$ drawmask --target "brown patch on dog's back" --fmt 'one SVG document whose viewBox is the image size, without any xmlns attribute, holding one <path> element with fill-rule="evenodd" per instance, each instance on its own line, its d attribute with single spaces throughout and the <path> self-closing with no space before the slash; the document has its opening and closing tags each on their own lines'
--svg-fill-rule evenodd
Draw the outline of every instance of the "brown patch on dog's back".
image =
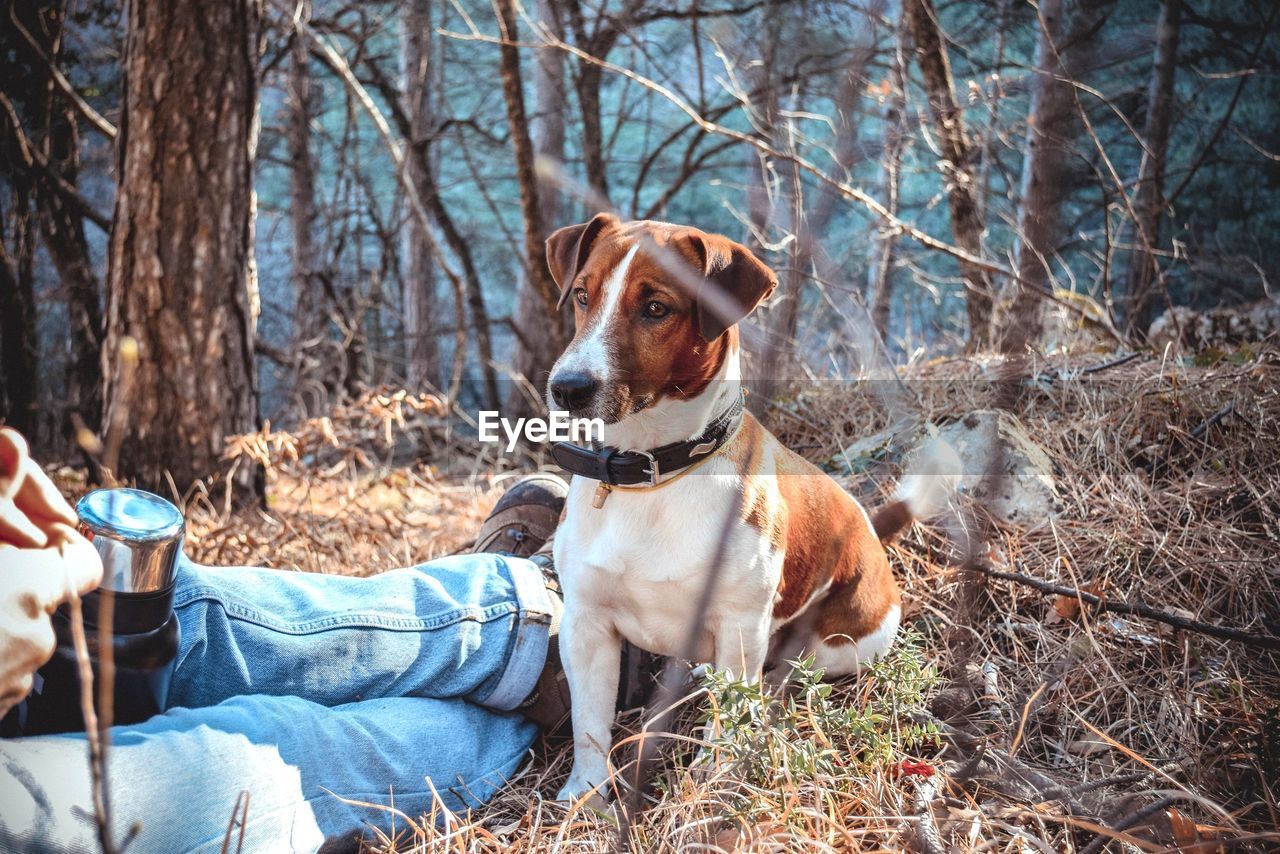
<svg viewBox="0 0 1280 854">
<path fill-rule="evenodd" d="M 766 432 L 756 418 L 746 411 L 738 436 L 726 454 L 735 464 L 736 471 L 743 484 L 743 521 L 767 537 L 775 550 L 784 547 L 783 514 L 773 509 L 780 504 L 775 477 L 760 474 L 764 462 Z"/>
<path fill-rule="evenodd" d="M 777 529 L 785 549 L 783 572 L 773 613 L 776 620 L 788 620 L 795 617 L 829 581 L 830 588 L 814 605 L 814 630 L 819 637 L 833 636 L 831 643 L 849 642 L 840 635 L 857 640 L 878 629 L 890 607 L 899 601 L 899 594 L 885 552 L 861 509 L 830 477 L 768 436 L 776 470 L 775 484 L 782 500 L 774 505 L 785 508 L 766 524 L 756 526 L 763 531 Z"/>
</svg>

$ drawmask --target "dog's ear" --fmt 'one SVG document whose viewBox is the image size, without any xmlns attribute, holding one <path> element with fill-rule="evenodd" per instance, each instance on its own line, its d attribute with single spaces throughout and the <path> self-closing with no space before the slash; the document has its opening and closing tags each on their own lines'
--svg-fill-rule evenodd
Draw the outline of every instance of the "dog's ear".
<svg viewBox="0 0 1280 854">
<path fill-rule="evenodd" d="M 755 307 L 772 293 L 777 284 L 777 275 L 746 247 L 723 236 L 692 231 L 686 236 L 702 266 L 702 278 L 696 298 L 699 330 L 704 340 L 711 342 L 753 311 Z"/>
<path fill-rule="evenodd" d="M 604 232 L 620 225 L 620 220 L 612 213 L 599 213 L 588 222 L 562 228 L 552 233 L 545 243 L 547 264 L 554 280 L 561 289 L 557 309 L 563 305 L 579 272 L 589 256 L 592 244 Z"/>
</svg>

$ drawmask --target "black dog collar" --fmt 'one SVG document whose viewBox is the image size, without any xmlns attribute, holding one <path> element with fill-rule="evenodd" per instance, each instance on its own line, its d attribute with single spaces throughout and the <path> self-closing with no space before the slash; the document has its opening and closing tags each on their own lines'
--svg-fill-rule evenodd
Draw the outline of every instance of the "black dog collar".
<svg viewBox="0 0 1280 854">
<path fill-rule="evenodd" d="M 647 451 L 624 451 L 606 446 L 598 451 L 564 442 L 555 443 L 551 448 L 551 456 L 559 466 L 570 473 L 597 480 L 610 486 L 657 486 L 661 476 L 673 474 L 693 465 L 719 449 L 736 430 L 741 421 L 744 409 L 744 396 L 740 393 L 733 404 L 709 424 L 704 432 L 694 439 L 669 444 Z"/>
</svg>

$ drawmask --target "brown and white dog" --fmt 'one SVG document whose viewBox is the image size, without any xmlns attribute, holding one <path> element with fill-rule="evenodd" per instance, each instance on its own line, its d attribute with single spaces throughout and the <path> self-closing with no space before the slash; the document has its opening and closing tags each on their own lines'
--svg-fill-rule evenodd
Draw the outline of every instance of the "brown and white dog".
<svg viewBox="0 0 1280 854">
<path fill-rule="evenodd" d="M 682 655 L 693 616 L 717 556 L 721 573 L 696 646 L 696 659 L 759 680 L 771 645 L 789 631 L 806 634 L 787 643 L 812 655 L 829 676 L 849 674 L 890 647 L 899 626 L 900 598 L 882 543 L 945 501 L 951 480 L 922 474 L 904 477 L 897 498 L 873 517 L 819 469 L 781 445 L 755 418 L 734 408 L 741 395 L 739 335 L 735 325 L 774 290 L 777 276 L 743 245 L 696 229 L 651 221 L 625 223 L 603 213 L 586 223 L 557 230 L 547 241 L 548 264 L 563 296 L 574 301 L 578 331 L 552 371 L 548 388 L 552 408 L 605 422 L 604 445 L 624 451 L 645 451 L 698 438 L 726 411 L 735 415 L 732 433 L 691 472 L 659 473 L 657 488 L 605 490 L 590 477 L 574 476 L 553 552 L 566 599 L 560 647 L 572 697 L 574 770 L 557 797 L 574 800 L 606 780 L 622 639 L 660 655 Z"/>
</svg>

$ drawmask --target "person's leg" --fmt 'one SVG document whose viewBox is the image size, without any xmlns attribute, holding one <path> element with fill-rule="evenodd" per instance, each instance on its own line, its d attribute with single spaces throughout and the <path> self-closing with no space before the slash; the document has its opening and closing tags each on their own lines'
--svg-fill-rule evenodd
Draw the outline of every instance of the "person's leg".
<svg viewBox="0 0 1280 854">
<path fill-rule="evenodd" d="M 183 564 L 174 601 L 182 634 L 167 707 L 206 707 L 238 695 L 296 696 L 327 706 L 380 697 L 461 697 L 500 710 L 513 709 L 531 693 L 545 661 L 551 606 L 540 569 L 528 559 L 471 553 L 364 578 L 248 568 L 216 568 Z"/>
<path fill-rule="evenodd" d="M 432 788 L 448 810 L 480 804 L 516 769 L 538 729 L 522 716 L 500 713 L 529 698 L 547 659 L 548 629 L 559 602 L 548 595 L 540 567 L 525 559 L 476 553 L 362 579 L 251 569 L 181 568 L 175 600 L 182 636 L 167 712 L 141 725 L 113 727 L 109 771 L 115 841 L 137 822 L 143 831 L 130 851 L 217 850 L 236 804 L 247 805 L 244 850 L 314 850 L 325 837 L 352 835 L 366 823 L 404 828 L 387 810 L 357 806 L 342 799 L 391 805 L 414 821 L 433 807 Z M 86 743 L 82 734 L 0 741 L 0 850 L 95 849 Z M 502 542 L 510 527 L 520 554 L 530 554 L 542 542 L 530 519 L 550 534 L 558 513 L 543 487 L 508 491 L 491 520 L 504 536 L 485 536 L 485 548 Z M 525 504 L 537 505 L 537 511 L 508 513 Z"/>
<path fill-rule="evenodd" d="M 538 729 L 514 713 L 498 713 L 461 700 L 402 698 L 376 699 L 330 708 L 292 697 L 238 697 L 207 708 L 173 710 L 140 725 L 113 727 L 108 766 L 113 838 L 118 844 L 135 823 L 141 829 L 129 852 L 219 851 L 237 803 L 244 812 L 244 846 L 239 847 L 239 826 L 232 834 L 229 851 L 314 851 L 326 838 L 351 837 L 373 826 L 389 834 L 406 830 L 406 816 L 416 823 L 433 808 L 433 786 L 445 808 L 454 811 L 483 803 L 520 764 Z M 81 734 L 0 741 L 0 851 L 97 850 L 87 764 L 87 743 Z"/>
</svg>

